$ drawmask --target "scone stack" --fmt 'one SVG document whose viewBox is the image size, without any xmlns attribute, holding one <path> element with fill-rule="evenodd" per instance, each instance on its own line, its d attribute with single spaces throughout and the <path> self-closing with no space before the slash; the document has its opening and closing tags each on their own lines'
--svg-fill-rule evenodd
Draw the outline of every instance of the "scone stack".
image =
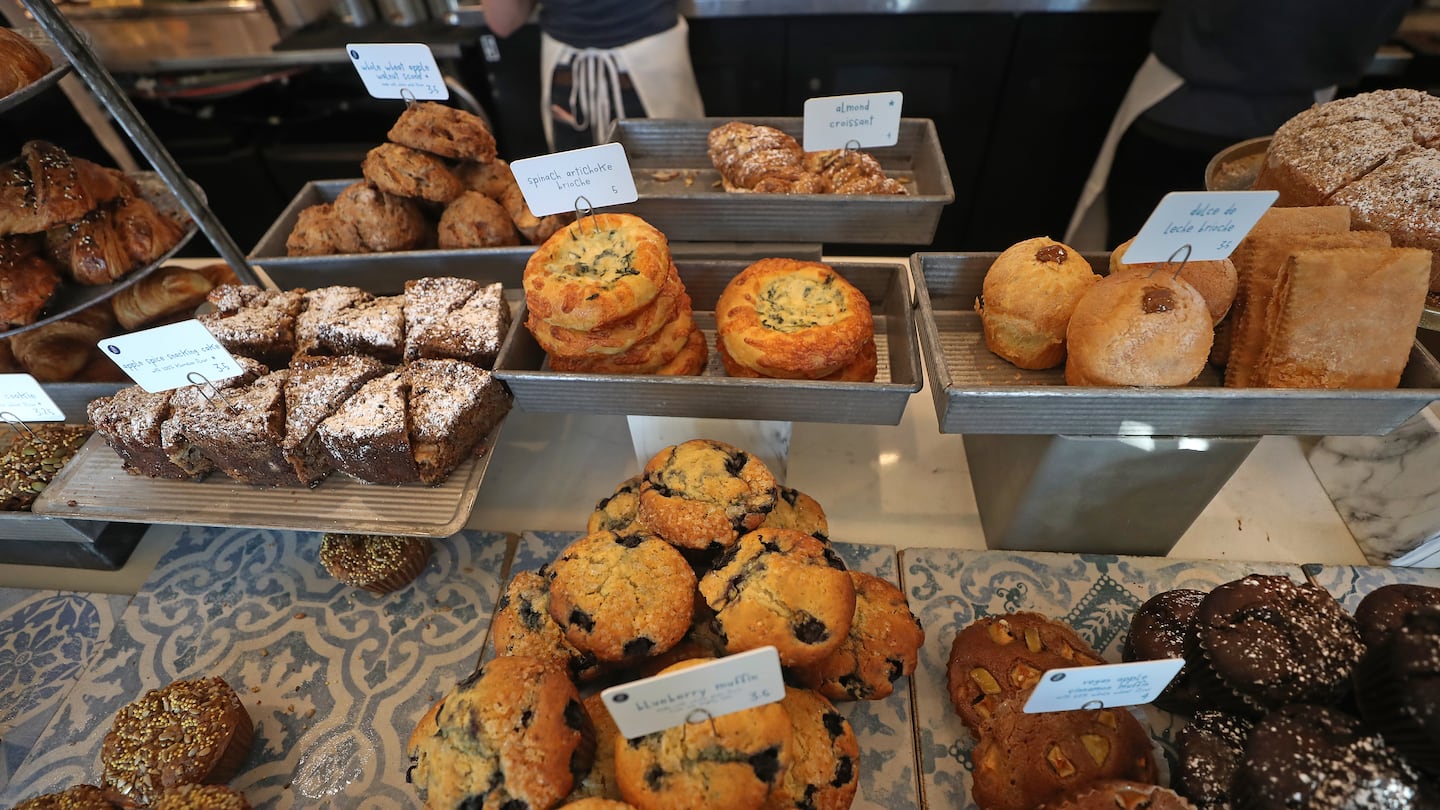
<svg viewBox="0 0 1440 810">
<path fill-rule="evenodd" d="M 152 394 L 134 386 L 90 403 L 88 417 L 133 475 L 199 480 L 217 468 L 238 481 L 260 486 L 316 486 L 335 469 L 372 484 L 443 483 L 510 409 L 509 393 L 489 372 L 509 324 L 509 310 L 499 285 L 445 277 L 408 280 L 403 296 L 377 297 L 355 288 L 337 287 L 279 292 L 227 284 L 208 297 L 216 311 L 198 319 L 242 363 L 243 375 L 214 383 Z"/>
<path fill-rule="evenodd" d="M 507 163 L 497 157 L 495 140 L 482 118 L 432 101 L 408 105 L 388 134 L 389 142 L 371 149 L 361 166 L 364 180 L 345 189 L 334 202 L 304 208 L 286 242 L 288 255 L 322 255 L 415 250 L 435 246 L 444 249 L 513 246 L 522 238 L 538 245 L 572 218 L 565 214 L 536 218 L 530 211 Z"/>
<path fill-rule="evenodd" d="M 779 485 L 764 464 L 743 450 L 714 440 L 694 440 L 663 449 L 633 478 L 598 503 L 584 534 L 541 570 L 515 574 L 497 607 L 490 635 L 496 657 L 458 687 L 418 725 L 410 740 L 414 783 L 429 807 L 451 807 L 463 802 L 499 806 L 517 798 L 540 810 L 586 799 L 620 801 L 637 808 L 848 808 L 858 786 L 860 760 L 854 732 L 830 701 L 889 697 L 895 681 L 912 673 L 924 633 L 898 588 L 882 578 L 847 570 L 830 545 L 824 512 L 810 496 Z M 631 739 L 622 739 L 597 693 L 574 712 L 575 683 L 624 682 L 766 645 L 775 645 L 790 686 L 783 701 Z M 563 728 L 538 740 L 524 726 L 493 714 L 498 708 L 540 717 L 552 714 L 567 717 Z M 506 759 L 503 751 L 532 745 L 544 752 L 530 765 Z M 449 779 L 453 758 L 471 750 L 466 779 Z"/>
<path fill-rule="evenodd" d="M 644 220 L 631 214 L 596 214 L 567 226 L 553 234 L 528 260 L 523 277 L 528 316 L 524 324 L 548 355 L 551 368 L 557 371 L 620 374 L 695 375 L 703 371 L 709 355 L 705 337 L 694 321 L 691 301 L 675 267 L 665 236 Z"/>
</svg>

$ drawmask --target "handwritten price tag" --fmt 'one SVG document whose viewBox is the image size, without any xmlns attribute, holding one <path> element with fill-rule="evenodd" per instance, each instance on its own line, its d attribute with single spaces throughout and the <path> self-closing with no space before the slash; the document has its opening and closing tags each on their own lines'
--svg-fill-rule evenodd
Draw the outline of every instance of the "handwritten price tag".
<svg viewBox="0 0 1440 810">
<path fill-rule="evenodd" d="M 1168 260 L 1187 245 L 1190 249 L 1187 261 L 1219 260 L 1228 257 L 1278 197 L 1277 191 L 1242 191 L 1238 192 L 1171 192 L 1160 201 L 1121 260 L 1127 264 L 1164 262 Z"/>
<path fill-rule="evenodd" d="M 634 202 L 638 196 L 626 153 L 619 142 L 594 146 L 511 162 L 511 170 L 533 215 L 540 216 L 577 210 L 577 199 L 583 196 L 591 208 L 598 209 L 604 206 Z"/>
<path fill-rule="evenodd" d="M 1185 659 L 1164 659 L 1128 663 L 1057 669 L 1045 672 L 1022 709 L 1027 713 L 1064 711 L 1145 704 L 1153 701 L 1183 667 Z"/>
<path fill-rule="evenodd" d="M 0 374 L 0 413 L 4 413 L 22 422 L 64 421 L 65 417 L 63 413 L 43 389 L 32 375 L 21 373 Z"/>
<path fill-rule="evenodd" d="M 848 145 L 862 148 L 890 146 L 897 144 L 903 97 L 900 91 L 811 98 L 805 102 L 803 116 L 803 148 L 808 151 L 844 148 Z"/>
<path fill-rule="evenodd" d="M 232 355 L 196 320 L 188 320 L 99 341 L 98 347 L 145 391 L 155 393 L 194 384 L 198 381 L 216 382 L 240 375 L 243 371 Z"/>
<path fill-rule="evenodd" d="M 781 700 L 784 696 L 784 684 L 777 652 L 772 645 L 730 656 L 675 672 L 658 675 L 602 690 L 602 699 L 624 737 L 630 739 L 690 722 L 697 722 Z"/>
<path fill-rule="evenodd" d="M 443 100 L 449 98 L 449 91 L 432 53 L 428 46 L 422 43 L 385 43 L 381 44 L 348 44 L 346 51 L 370 95 L 375 98 L 386 99 Z"/>
</svg>

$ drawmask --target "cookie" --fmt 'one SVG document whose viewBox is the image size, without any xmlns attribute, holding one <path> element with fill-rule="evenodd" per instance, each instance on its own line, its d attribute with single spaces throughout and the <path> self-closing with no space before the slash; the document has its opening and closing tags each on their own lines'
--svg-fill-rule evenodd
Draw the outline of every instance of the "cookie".
<svg viewBox="0 0 1440 810">
<path fill-rule="evenodd" d="M 1174 791 L 1157 785 L 1125 780 L 1103 780 L 1056 804 L 1046 805 L 1047 810 L 1136 810 L 1141 807 L 1147 810 L 1196 810 L 1193 806 Z"/>
<path fill-rule="evenodd" d="M 598 501 L 587 523 L 587 532 L 591 534 L 602 531 L 609 531 L 618 534 L 629 534 L 646 531 L 638 516 L 640 500 L 641 476 L 634 476 L 621 483 L 612 494 Z"/>
<path fill-rule="evenodd" d="M 591 653 L 601 662 L 623 662 L 660 654 L 676 644 L 689 629 L 693 613 L 696 578 L 688 563 L 675 548 L 652 535 L 600 532 L 581 537 L 569 545 L 550 566 L 549 612 L 575 648 Z"/>
<path fill-rule="evenodd" d="M 491 640 L 496 656 L 518 655 L 533 657 L 549 662 L 566 671 L 574 678 L 581 681 L 592 680 L 603 671 L 593 654 L 578 650 L 568 641 L 563 630 L 549 614 L 549 573 L 543 569 L 539 571 L 520 571 L 513 576 L 497 604 L 491 627 Z"/>
<path fill-rule="evenodd" d="M 114 810 L 115 806 L 105 796 L 105 792 L 99 787 L 86 784 L 79 784 L 59 792 L 38 796 L 15 805 L 14 810 Z"/>
<path fill-rule="evenodd" d="M 590 767 L 594 757 L 594 736 L 576 689 L 563 672 L 538 659 L 521 656 L 496 657 L 460 683 L 424 715 L 410 736 L 406 747 L 413 764 L 407 776 L 428 808 L 474 807 L 552 807 L 558 804 Z"/>
<path fill-rule="evenodd" d="M 1206 666 L 1196 644 L 1189 640 L 1193 634 L 1193 617 L 1205 595 L 1202 591 L 1187 589 L 1174 589 L 1157 594 L 1141 605 L 1132 618 L 1129 630 L 1122 647 L 1122 660 L 1127 662 L 1179 658 L 1191 658 L 1155 700 L 1156 704 L 1171 711 L 1184 711 L 1195 705 L 1199 697 L 1198 686 L 1191 677 L 1193 669 Z"/>
<path fill-rule="evenodd" d="M 1043 672 L 1051 669 L 1102 664 L 1104 660 L 1068 626 L 1036 613 L 1020 612 L 980 618 L 960 630 L 952 645 L 947 667 L 947 682 L 952 704 L 965 726 L 978 735 L 990 725 L 1004 706 L 1019 711 Z"/>
<path fill-rule="evenodd" d="M 624 800 L 642 810 L 672 810 L 676 808 L 724 808 L 728 810 L 759 810 L 792 763 L 794 746 L 790 718 L 779 702 L 705 719 L 616 743 L 616 775 Z M 701 663 L 694 661 L 677 664 L 671 671 Z"/>
<path fill-rule="evenodd" d="M 337 580 L 380 596 L 404 588 L 422 573 L 431 556 L 431 542 L 426 538 L 378 535 L 336 534 L 328 533 L 323 537 L 318 557 L 326 571 Z"/>
<path fill-rule="evenodd" d="M 1172 771 L 1172 786 L 1202 810 L 1229 810 L 1234 792 L 1234 777 L 1243 759 L 1252 723 L 1244 717 L 1214 710 L 1199 710 L 1176 736 L 1176 762 Z"/>
<path fill-rule="evenodd" d="M 814 691 L 787 687 L 781 705 L 789 715 L 794 746 L 791 766 L 772 792 L 765 806 L 766 810 L 847 810 L 857 793 L 860 761 L 858 742 L 850 724 L 825 697 Z"/>
<path fill-rule="evenodd" d="M 488 163 L 496 158 L 495 139 L 483 119 L 469 112 L 433 102 L 421 102 L 408 105 L 387 134 L 388 140 L 415 149 L 446 157 L 483 163 Z"/>
<path fill-rule="evenodd" d="M 667 240 L 658 230 L 640 218 L 629 214 L 596 214 L 561 229 L 544 242 L 527 261 L 522 277 L 527 307 L 532 317 L 542 319 L 551 325 L 574 330 L 589 330 L 628 316 L 655 300 L 670 275 L 671 259 Z"/>
<path fill-rule="evenodd" d="M 774 506 L 777 486 L 774 476 L 758 458 L 736 447 L 716 440 L 696 439 L 663 449 L 645 464 L 641 490 L 640 515 L 642 522 L 670 543 L 683 548 L 702 549 L 712 546 L 723 548 L 733 546 L 740 535 L 759 527 Z"/>
<path fill-rule="evenodd" d="M 829 538 L 829 530 L 827 518 L 821 505 L 812 497 L 794 488 L 781 485 L 777 486 L 775 506 L 762 523 L 762 527 L 796 529 L 828 542 Z"/>
<path fill-rule="evenodd" d="M 730 654 L 769 645 L 776 646 L 782 666 L 793 667 L 814 663 L 833 653 L 847 638 L 855 612 L 855 589 L 842 561 L 826 544 L 798 530 L 761 528 L 749 533 L 717 560 L 713 569 L 700 579 L 699 590 L 715 614 L 714 622 Z"/>
<path fill-rule="evenodd" d="M 799 684 L 816 690 L 832 700 L 878 700 L 890 696 L 898 679 L 913 674 L 924 638 L 924 629 L 910 610 L 903 592 L 890 582 L 869 574 L 851 570 L 849 574 L 855 590 L 856 604 L 849 632 L 836 651 L 815 663 L 793 669 L 791 675 Z"/>
</svg>

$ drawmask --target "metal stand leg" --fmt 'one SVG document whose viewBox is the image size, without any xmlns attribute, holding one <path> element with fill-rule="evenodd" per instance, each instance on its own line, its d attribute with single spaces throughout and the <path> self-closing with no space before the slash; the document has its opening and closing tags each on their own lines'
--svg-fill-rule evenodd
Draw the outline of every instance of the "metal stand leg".
<svg viewBox="0 0 1440 810">
<path fill-rule="evenodd" d="M 1184 438 L 1180 437 L 1087 437 L 1024 435 L 1009 436 L 965 435 L 963 439 L 986 543 L 990 549 L 1149 555 L 1166 555 L 1259 442 L 1259 437 Z"/>
</svg>

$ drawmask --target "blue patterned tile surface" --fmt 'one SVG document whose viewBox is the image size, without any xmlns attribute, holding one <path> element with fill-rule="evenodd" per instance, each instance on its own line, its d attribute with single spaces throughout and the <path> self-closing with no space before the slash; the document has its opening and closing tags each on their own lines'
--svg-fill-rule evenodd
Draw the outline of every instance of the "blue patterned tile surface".
<svg viewBox="0 0 1440 810">
<path fill-rule="evenodd" d="M 191 527 L 184 532 L 121 617 L 108 649 L 86 670 L 0 798 L 0 806 L 80 782 L 98 782 L 100 744 L 117 710 L 147 691 L 177 679 L 219 675 L 235 688 L 255 723 L 255 738 L 250 757 L 230 785 L 244 792 L 254 808 L 330 807 L 419 808 L 419 803 L 404 777 L 409 763 L 404 748 L 409 733 L 431 703 L 474 668 L 487 634 L 510 536 L 469 531 L 434 542 L 431 561 L 417 581 L 399 592 L 378 597 L 332 579 L 317 562 L 320 534 Z"/>
<path fill-rule="evenodd" d="M 1440 569 L 1428 568 L 1411 568 L 1391 566 L 1326 566 L 1316 574 L 1316 582 L 1324 587 L 1342 603 L 1346 609 L 1353 612 L 1368 593 L 1384 585 L 1403 583 L 1440 587 Z"/>
<path fill-rule="evenodd" d="M 879 701 L 836 702 L 836 707 L 850 722 L 857 736 L 860 749 L 859 790 L 852 805 L 853 810 L 880 810 L 919 807 L 911 700 L 911 683 L 902 680 L 889 698 Z M 560 532 L 524 532 L 517 546 L 510 573 L 537 569 L 555 558 L 579 534 Z M 897 582 L 895 549 L 890 546 L 835 542 L 834 547 L 849 567 Z"/>
<path fill-rule="evenodd" d="M 1302 575 L 1299 566 L 1273 563 L 1199 562 L 1163 558 L 932 549 L 904 549 L 900 555 L 902 579 L 911 606 L 923 623 L 927 635 L 914 679 L 922 790 L 925 807 L 972 810 L 970 753 L 975 741 L 953 710 L 947 690 L 946 670 L 950 648 L 958 630 L 978 618 L 1007 612 L 1033 611 L 1065 621 L 1110 662 L 1120 662 L 1120 650 L 1134 610 L 1151 596 L 1177 587 L 1204 590 L 1251 573 Z M 1174 736 L 1184 722 L 1151 705 L 1131 709 L 1155 740 L 1162 777 L 1169 777 L 1165 757 L 1172 756 Z"/>
<path fill-rule="evenodd" d="M 0 589 L 0 790 L 4 789 L 96 653 L 104 648 L 130 596 L 16 589 Z"/>
</svg>

